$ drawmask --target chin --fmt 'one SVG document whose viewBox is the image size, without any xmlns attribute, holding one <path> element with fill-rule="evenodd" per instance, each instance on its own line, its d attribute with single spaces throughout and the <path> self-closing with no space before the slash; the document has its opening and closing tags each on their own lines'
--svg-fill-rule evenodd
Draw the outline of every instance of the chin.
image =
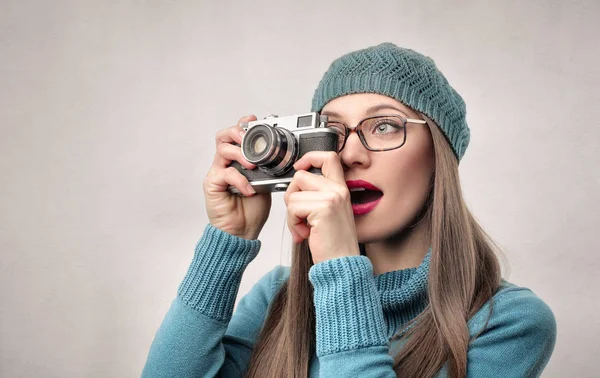
<svg viewBox="0 0 600 378">
<path fill-rule="evenodd" d="M 409 220 L 406 216 L 399 217 L 393 217 L 394 213 L 393 211 L 388 211 L 383 214 L 377 214 L 377 208 L 367 214 L 359 216 L 355 216 L 356 235 L 359 243 L 364 244 L 379 242 L 393 238 L 395 236 L 404 232 L 409 224 Z"/>
<path fill-rule="evenodd" d="M 356 233 L 358 242 L 362 244 L 367 244 L 382 241 L 387 239 L 395 233 L 393 229 L 387 230 L 377 226 L 378 222 L 370 221 L 369 222 L 365 222 L 361 225 L 358 223 L 356 223 Z"/>
</svg>

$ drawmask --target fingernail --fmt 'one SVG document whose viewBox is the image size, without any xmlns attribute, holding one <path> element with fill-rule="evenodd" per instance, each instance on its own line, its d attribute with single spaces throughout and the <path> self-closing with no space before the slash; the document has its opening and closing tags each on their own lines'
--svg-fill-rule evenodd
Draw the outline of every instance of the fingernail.
<svg viewBox="0 0 600 378">
<path fill-rule="evenodd" d="M 242 139 L 245 133 L 245 131 L 240 131 L 239 134 L 241 138 L 242 136 Z"/>
<path fill-rule="evenodd" d="M 251 194 L 255 194 L 256 192 L 252 186 L 253 185 L 249 184 L 246 187 L 247 191 L 251 193 Z"/>
</svg>

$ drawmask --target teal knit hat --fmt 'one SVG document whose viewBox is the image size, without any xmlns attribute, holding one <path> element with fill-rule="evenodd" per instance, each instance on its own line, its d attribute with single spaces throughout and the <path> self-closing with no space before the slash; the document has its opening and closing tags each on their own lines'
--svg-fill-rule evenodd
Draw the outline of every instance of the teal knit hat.
<svg viewBox="0 0 600 378">
<path fill-rule="evenodd" d="M 377 93 L 391 97 L 432 119 L 443 132 L 450 144 L 459 163 L 470 141 L 470 131 L 466 121 L 466 107 L 462 98 L 449 84 L 432 59 L 412 50 L 399 47 L 391 43 L 383 43 L 365 49 L 354 51 L 340 57 L 333 62 L 321 80 L 315 92 L 312 102 L 312 112 L 320 112 L 327 102 L 335 98 L 352 93 Z"/>
</svg>

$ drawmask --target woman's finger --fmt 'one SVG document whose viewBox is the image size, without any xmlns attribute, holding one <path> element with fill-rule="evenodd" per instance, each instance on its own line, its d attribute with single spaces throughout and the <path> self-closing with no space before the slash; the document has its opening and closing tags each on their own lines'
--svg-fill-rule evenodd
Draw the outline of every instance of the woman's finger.
<svg viewBox="0 0 600 378">
<path fill-rule="evenodd" d="M 229 185 L 236 187 L 242 194 L 249 196 L 254 194 L 255 192 L 249 183 L 246 177 L 241 174 L 238 170 L 233 167 L 229 167 L 224 169 L 211 169 L 207 175 L 204 181 L 205 188 L 207 191 L 222 192 L 226 191 Z"/>
<path fill-rule="evenodd" d="M 287 206 L 287 221 L 288 227 L 292 233 L 295 242 L 299 242 L 309 237 L 310 232 L 310 228 L 305 219 L 307 218 L 311 211 L 315 209 L 315 204 L 319 200 L 315 198 L 315 192 L 295 192 L 290 198 L 289 202 L 286 202 Z M 311 197 L 313 198 L 312 202 L 306 200 Z M 300 194 L 307 194 L 310 196 L 303 196 Z"/>
<path fill-rule="evenodd" d="M 285 201 L 288 210 L 286 222 L 292 234 L 293 240 L 296 244 L 308 238 L 310 234 L 310 228 L 304 219 L 300 219 L 295 215 L 298 204 L 308 202 L 312 203 L 313 207 L 315 203 L 323 199 L 323 195 L 322 192 L 305 192 L 297 191 L 286 197 Z"/>
<path fill-rule="evenodd" d="M 289 227 L 292 237 L 294 243 L 299 243 L 303 240 L 308 238 L 310 233 L 310 231 L 308 229 L 303 233 L 296 231 L 296 229 L 292 227 Z"/>
<path fill-rule="evenodd" d="M 319 213 L 323 215 L 324 212 L 334 212 L 338 207 L 338 195 L 334 192 L 328 192 L 324 191 L 320 192 L 309 191 L 307 192 L 295 192 L 290 195 L 287 205 L 287 220 L 288 226 L 292 232 L 295 232 L 303 238 L 307 238 L 310 233 L 311 224 L 308 218 L 312 215 Z"/>
<path fill-rule="evenodd" d="M 217 131 L 215 140 L 217 148 L 220 143 L 234 143 L 241 144 L 241 137 L 240 132 L 244 131 L 241 125 L 242 122 L 248 122 L 256 120 L 256 116 L 252 115 L 248 115 L 240 118 L 235 126 L 233 126 Z"/>
<path fill-rule="evenodd" d="M 305 219 L 314 213 L 322 213 L 326 211 L 335 211 L 339 209 L 339 205 L 342 199 L 338 193 L 333 191 L 303 191 L 295 192 L 290 195 L 286 203 L 288 211 L 288 215 L 294 216 L 300 219 Z"/>
<path fill-rule="evenodd" d="M 320 168 L 323 176 L 336 182 L 345 184 L 344 173 L 340 158 L 337 152 L 331 151 L 310 151 L 301 157 L 294 165 L 294 169 L 299 170 L 306 170 L 311 167 Z"/>
<path fill-rule="evenodd" d="M 219 144 L 224 143 L 234 143 L 241 144 L 241 137 L 240 133 L 244 129 L 239 125 L 229 127 L 225 129 L 220 130 L 216 133 L 215 140 L 215 144 L 218 149 Z"/>
<path fill-rule="evenodd" d="M 293 225 L 288 222 L 288 227 L 291 233 L 292 233 L 293 241 L 296 243 L 300 242 L 303 240 L 308 238 L 310 234 L 310 229 L 309 227 L 305 222 L 294 224 Z"/>
<path fill-rule="evenodd" d="M 308 202 L 314 204 L 321 202 L 325 202 L 330 200 L 334 198 L 335 193 L 330 191 L 296 191 L 294 192 L 290 192 L 284 199 L 285 204 L 289 206 L 291 204 L 295 203 Z"/>
<path fill-rule="evenodd" d="M 324 192 L 328 191 L 337 193 L 343 197 L 346 197 L 348 190 L 347 186 L 333 181 L 323 176 L 311 173 L 307 171 L 302 170 L 296 172 L 293 177 L 286 190 L 284 197 L 284 201 L 287 203 L 289 195 L 296 192 L 303 191 L 320 191 Z"/>
<path fill-rule="evenodd" d="M 218 167 L 222 168 L 226 168 L 234 160 L 238 162 L 243 166 L 248 169 L 253 169 L 257 166 L 249 162 L 245 159 L 241 151 L 241 147 L 228 143 L 220 143 L 217 147 L 217 151 L 214 158 L 214 164 Z"/>
</svg>

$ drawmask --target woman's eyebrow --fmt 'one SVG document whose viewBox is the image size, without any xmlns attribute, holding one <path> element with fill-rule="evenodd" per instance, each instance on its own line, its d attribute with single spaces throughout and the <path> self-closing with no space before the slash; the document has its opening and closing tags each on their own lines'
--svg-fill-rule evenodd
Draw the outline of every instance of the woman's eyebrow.
<svg viewBox="0 0 600 378">
<path fill-rule="evenodd" d="M 407 117 L 410 117 L 405 112 L 398 108 L 390 104 L 378 104 L 367 109 L 367 113 L 372 113 L 376 112 L 380 110 L 388 109 L 397 111 L 401 113 Z"/>
<path fill-rule="evenodd" d="M 321 112 L 321 115 L 326 115 L 330 117 L 334 117 L 341 118 L 341 117 L 338 113 L 329 111 L 325 111 Z"/>
<path fill-rule="evenodd" d="M 379 104 L 368 108 L 366 111 L 367 114 L 374 113 L 378 111 L 387 109 L 394 110 L 401 113 L 408 118 L 410 118 L 410 116 L 400 109 L 390 104 Z M 325 115 L 326 115 L 330 117 L 342 118 L 340 114 L 332 111 L 325 111 L 320 114 Z"/>
</svg>

